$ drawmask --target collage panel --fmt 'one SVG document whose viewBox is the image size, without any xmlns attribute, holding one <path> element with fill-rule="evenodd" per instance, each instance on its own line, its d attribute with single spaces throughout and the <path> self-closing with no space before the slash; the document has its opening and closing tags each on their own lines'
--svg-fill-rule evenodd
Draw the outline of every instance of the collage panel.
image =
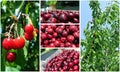
<svg viewBox="0 0 120 72">
<path fill-rule="evenodd" d="M 69 23 L 58 23 L 60 24 L 50 23 L 46 24 L 42 23 L 40 29 L 40 33 L 41 37 L 40 35 L 41 48 L 69 48 L 67 47 L 72 48 L 79 48 L 80 44 L 80 39 L 78 38 L 80 38 L 79 34 L 80 36 L 79 24 Z"/>
<path fill-rule="evenodd" d="M 119 38 L 119 32 L 120 34 L 119 27 L 119 13 L 120 15 L 119 8 L 119 1 L 102 1 L 98 0 L 100 1 L 81 1 L 81 71 L 100 71 L 105 71 L 109 72 L 112 71 L 119 72 L 120 66 L 120 48 L 119 43 L 120 45 Z"/>
<path fill-rule="evenodd" d="M 2 0 L 1 3 L 1 22 L 0 26 L 2 27 L 2 34 L 0 34 L 1 36 L 1 54 L 1 65 L 0 67 L 1 71 L 6 72 L 12 72 L 29 71 L 39 71 L 39 1 L 25 1 L 23 0 L 19 1 L 13 0 L 10 1 L 6 0 Z"/>
<path fill-rule="evenodd" d="M 41 49 L 41 71 L 47 72 L 56 71 L 64 72 L 65 71 L 72 72 L 76 72 L 80 71 L 80 63 L 79 59 L 80 55 L 80 49 L 72 49 L 66 48 L 68 49 Z"/>
<path fill-rule="evenodd" d="M 51 1 L 41 1 L 41 18 L 40 19 L 41 23 L 69 23 L 70 22 L 75 23 L 79 23 L 79 1 L 58 1 L 60 0 L 56 1 L 58 0 L 55 0 Z"/>
</svg>

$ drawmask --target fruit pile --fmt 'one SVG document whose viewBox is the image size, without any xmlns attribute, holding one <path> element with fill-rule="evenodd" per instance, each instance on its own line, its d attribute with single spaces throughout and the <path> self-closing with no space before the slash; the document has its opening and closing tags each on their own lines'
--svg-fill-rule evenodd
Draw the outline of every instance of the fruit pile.
<svg viewBox="0 0 120 72">
<path fill-rule="evenodd" d="M 25 44 L 25 40 L 26 39 L 27 40 L 32 40 L 33 36 L 34 36 L 33 32 L 36 32 L 37 35 L 38 31 L 36 28 L 34 30 L 34 26 L 31 24 L 27 24 L 25 27 L 25 32 L 24 36 L 25 37 L 19 36 L 14 39 L 9 37 L 8 38 L 4 38 L 2 42 L 2 45 L 5 50 L 18 49 L 22 49 L 23 48 Z M 13 62 L 16 58 L 16 53 L 14 52 L 8 52 L 6 58 L 9 62 Z M 24 37 L 26 38 L 24 39 Z"/>
<path fill-rule="evenodd" d="M 44 71 L 79 71 L 79 52 L 78 52 L 74 50 L 63 50 L 62 53 L 59 54 L 53 58 L 49 61 L 48 62 L 46 65 L 46 69 L 45 67 Z"/>
<path fill-rule="evenodd" d="M 41 12 L 41 20 L 40 18 L 41 23 L 70 23 L 68 22 L 75 23 L 79 23 L 79 12 L 77 11 L 72 11 L 58 10 L 53 10 L 55 11 Z"/>
<path fill-rule="evenodd" d="M 41 40 L 40 40 L 42 48 L 43 47 L 79 47 L 79 25 L 75 24 L 77 25 L 75 25 L 71 23 L 68 25 L 69 24 L 65 25 L 66 24 L 62 23 L 59 25 L 54 24 L 46 25 L 42 24 L 41 27 Z"/>
</svg>

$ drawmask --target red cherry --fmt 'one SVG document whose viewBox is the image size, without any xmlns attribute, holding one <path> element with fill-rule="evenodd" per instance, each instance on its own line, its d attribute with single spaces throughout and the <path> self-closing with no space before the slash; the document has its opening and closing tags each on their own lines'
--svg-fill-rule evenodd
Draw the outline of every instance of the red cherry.
<svg viewBox="0 0 120 72">
<path fill-rule="evenodd" d="M 56 48 L 57 47 L 61 44 L 60 43 L 57 39 L 54 44 L 55 44 Z"/>
<path fill-rule="evenodd" d="M 79 68 L 76 64 L 73 68 L 74 71 L 79 71 Z"/>
<path fill-rule="evenodd" d="M 55 47 L 54 43 L 50 43 L 49 47 Z"/>
<path fill-rule="evenodd" d="M 26 40 L 30 40 L 28 41 L 32 40 L 33 36 L 33 34 L 29 34 L 25 32 L 24 35 Z"/>
<path fill-rule="evenodd" d="M 55 31 L 53 34 L 53 37 L 57 37 L 58 35 Z"/>
<path fill-rule="evenodd" d="M 31 24 L 27 24 L 25 27 L 25 32 L 29 34 L 31 34 L 33 32 L 34 28 L 35 27 Z"/>
<path fill-rule="evenodd" d="M 52 37 L 51 42 L 55 42 L 56 40 L 57 39 L 53 38 Z"/>
<path fill-rule="evenodd" d="M 61 42 L 65 42 L 67 40 L 66 37 L 61 37 Z"/>
<path fill-rule="evenodd" d="M 14 42 L 14 49 L 20 49 L 24 47 L 25 43 L 25 41 L 23 37 L 18 37 L 13 40 Z"/>
<path fill-rule="evenodd" d="M 79 20 L 77 18 L 73 18 L 73 22 L 75 23 L 79 23 Z"/>
<path fill-rule="evenodd" d="M 50 35 L 51 34 L 53 33 L 53 29 L 52 28 L 48 28 L 47 31 Z"/>
<path fill-rule="evenodd" d="M 50 34 L 47 34 L 47 37 L 50 39 L 54 37 Z"/>
<path fill-rule="evenodd" d="M 44 43 L 44 45 L 48 45 L 48 40 L 45 40 Z"/>
<path fill-rule="evenodd" d="M 69 36 L 68 34 L 67 39 L 69 42 L 73 42 L 74 40 L 74 36 L 70 35 Z"/>
<path fill-rule="evenodd" d="M 61 35 L 66 37 L 68 34 L 68 32 L 64 30 L 62 33 L 63 34 Z"/>
<path fill-rule="evenodd" d="M 8 52 L 6 56 L 7 61 L 12 62 L 16 60 L 16 53 L 14 52 Z"/>
<path fill-rule="evenodd" d="M 60 47 L 65 47 L 64 43 L 60 43 Z"/>
<path fill-rule="evenodd" d="M 73 34 L 75 38 L 79 38 L 79 32 L 74 32 Z"/>
<path fill-rule="evenodd" d="M 13 39 L 11 38 L 5 38 L 2 42 L 2 46 L 3 46 L 5 50 L 9 50 L 13 48 Z"/>
<path fill-rule="evenodd" d="M 70 42 L 66 42 L 65 45 L 66 47 L 70 47 L 71 43 Z"/>
<path fill-rule="evenodd" d="M 73 62 L 75 63 L 73 64 L 79 64 L 79 60 L 77 59 L 76 58 Z"/>
<path fill-rule="evenodd" d="M 69 62 L 69 66 L 70 68 L 73 67 L 74 64 L 71 62 Z"/>
<path fill-rule="evenodd" d="M 42 33 L 41 35 L 41 39 L 46 39 L 47 38 L 47 34 L 46 33 Z"/>
<path fill-rule="evenodd" d="M 70 25 L 69 30 L 70 28 L 70 31 L 74 32 L 78 31 L 78 30 L 77 26 L 73 25 Z"/>
</svg>

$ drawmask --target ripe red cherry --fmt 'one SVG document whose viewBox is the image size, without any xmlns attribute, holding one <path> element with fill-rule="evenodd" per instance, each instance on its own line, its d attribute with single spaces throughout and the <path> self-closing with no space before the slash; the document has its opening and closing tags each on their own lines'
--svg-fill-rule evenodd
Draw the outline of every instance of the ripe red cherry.
<svg viewBox="0 0 120 72">
<path fill-rule="evenodd" d="M 74 64 L 71 62 L 69 62 L 69 66 L 70 68 L 73 67 Z"/>
<path fill-rule="evenodd" d="M 50 43 L 49 47 L 55 47 L 54 43 Z"/>
<path fill-rule="evenodd" d="M 44 16 L 44 19 L 47 19 L 51 17 L 53 15 L 49 14 L 44 14 L 43 18 Z"/>
<path fill-rule="evenodd" d="M 68 33 L 65 29 L 62 34 L 62 36 L 67 36 L 68 34 Z"/>
<path fill-rule="evenodd" d="M 51 34 L 53 33 L 53 29 L 52 28 L 48 28 L 47 31 L 50 35 Z"/>
<path fill-rule="evenodd" d="M 46 33 L 42 33 L 41 35 L 41 39 L 46 39 L 47 38 L 47 34 Z"/>
<path fill-rule="evenodd" d="M 66 37 L 61 37 L 61 42 L 65 42 L 67 40 Z"/>
<path fill-rule="evenodd" d="M 66 47 L 70 47 L 71 43 L 70 42 L 66 42 L 65 45 Z"/>
<path fill-rule="evenodd" d="M 75 38 L 79 38 L 79 32 L 74 32 L 73 34 Z"/>
<path fill-rule="evenodd" d="M 56 48 L 57 47 L 61 44 L 60 43 L 57 39 L 54 44 L 55 44 Z"/>
<path fill-rule="evenodd" d="M 48 45 L 48 40 L 45 40 L 44 43 L 44 45 Z"/>
<path fill-rule="evenodd" d="M 65 47 L 65 44 L 64 43 L 60 43 L 60 47 Z"/>
<path fill-rule="evenodd" d="M 12 62 L 16 60 L 16 53 L 12 52 L 8 52 L 6 56 L 6 58 L 8 62 Z"/>
<path fill-rule="evenodd" d="M 50 22 L 48 23 L 56 23 L 57 21 L 57 19 L 55 18 L 50 18 L 49 20 Z"/>
<path fill-rule="evenodd" d="M 13 39 L 11 38 L 5 38 L 2 42 L 2 46 L 3 46 L 5 50 L 9 50 L 13 48 Z"/>
<path fill-rule="evenodd" d="M 28 41 L 32 40 L 33 36 L 33 34 L 27 34 L 25 31 L 24 35 L 26 40 L 30 40 Z"/>
<path fill-rule="evenodd" d="M 73 42 L 74 40 L 74 36 L 70 35 L 69 36 L 68 34 L 67 39 L 69 42 Z"/>
<path fill-rule="evenodd" d="M 76 58 L 73 62 L 75 63 L 73 64 L 78 64 L 79 62 L 78 58 L 77 60 Z"/>
<path fill-rule="evenodd" d="M 77 18 L 73 18 L 73 22 L 75 23 L 79 23 L 79 20 Z"/>
<path fill-rule="evenodd" d="M 77 26 L 73 25 L 70 25 L 69 30 L 70 28 L 70 31 L 74 32 L 78 31 L 78 30 Z"/>
<path fill-rule="evenodd" d="M 47 34 L 47 36 L 50 40 L 51 39 L 54 37 L 50 34 Z"/>
<path fill-rule="evenodd" d="M 55 31 L 53 34 L 53 37 L 57 37 L 58 35 Z"/>
<path fill-rule="evenodd" d="M 25 43 L 25 41 L 23 37 L 21 36 L 22 37 L 18 37 L 13 40 L 14 42 L 14 49 L 20 49 L 24 47 Z"/>
<path fill-rule="evenodd" d="M 73 68 L 74 71 L 79 71 L 79 68 L 76 64 Z"/>
<path fill-rule="evenodd" d="M 35 27 L 31 24 L 27 24 L 25 27 L 25 32 L 29 34 L 31 34 L 33 32 L 34 28 Z"/>
<path fill-rule="evenodd" d="M 67 15 L 63 13 L 61 13 L 59 17 L 59 19 L 61 22 L 65 22 L 66 24 L 67 20 Z"/>
</svg>

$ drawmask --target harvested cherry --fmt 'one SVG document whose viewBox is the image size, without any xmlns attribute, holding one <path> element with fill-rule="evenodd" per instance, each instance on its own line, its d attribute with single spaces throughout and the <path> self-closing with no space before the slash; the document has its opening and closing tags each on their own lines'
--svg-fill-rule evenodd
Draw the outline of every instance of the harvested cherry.
<svg viewBox="0 0 120 72">
<path fill-rule="evenodd" d="M 48 62 L 46 65 L 45 69 L 43 70 L 46 71 L 61 71 L 59 72 L 64 71 L 79 71 L 79 56 L 79 52 L 74 50 L 63 50 L 62 53 L 59 54 L 50 60 Z M 75 55 L 78 56 L 78 58 L 73 58 L 75 57 L 71 55 Z"/>
<path fill-rule="evenodd" d="M 49 25 L 45 24 L 47 25 L 42 24 L 41 27 L 41 33 L 40 31 L 41 35 L 41 42 L 40 40 L 42 47 L 73 47 L 74 48 L 79 47 L 79 25 L 75 25 L 72 23 L 70 23 L 66 25 L 63 23 L 59 24 L 61 25 L 49 24 L 51 25 L 47 24 Z"/>
<path fill-rule="evenodd" d="M 71 11 L 59 10 L 55 10 L 53 11 L 43 12 L 42 10 L 41 15 L 41 20 L 40 18 L 41 23 L 69 23 L 70 22 L 75 23 L 79 23 L 79 12 L 77 11 Z"/>
</svg>

